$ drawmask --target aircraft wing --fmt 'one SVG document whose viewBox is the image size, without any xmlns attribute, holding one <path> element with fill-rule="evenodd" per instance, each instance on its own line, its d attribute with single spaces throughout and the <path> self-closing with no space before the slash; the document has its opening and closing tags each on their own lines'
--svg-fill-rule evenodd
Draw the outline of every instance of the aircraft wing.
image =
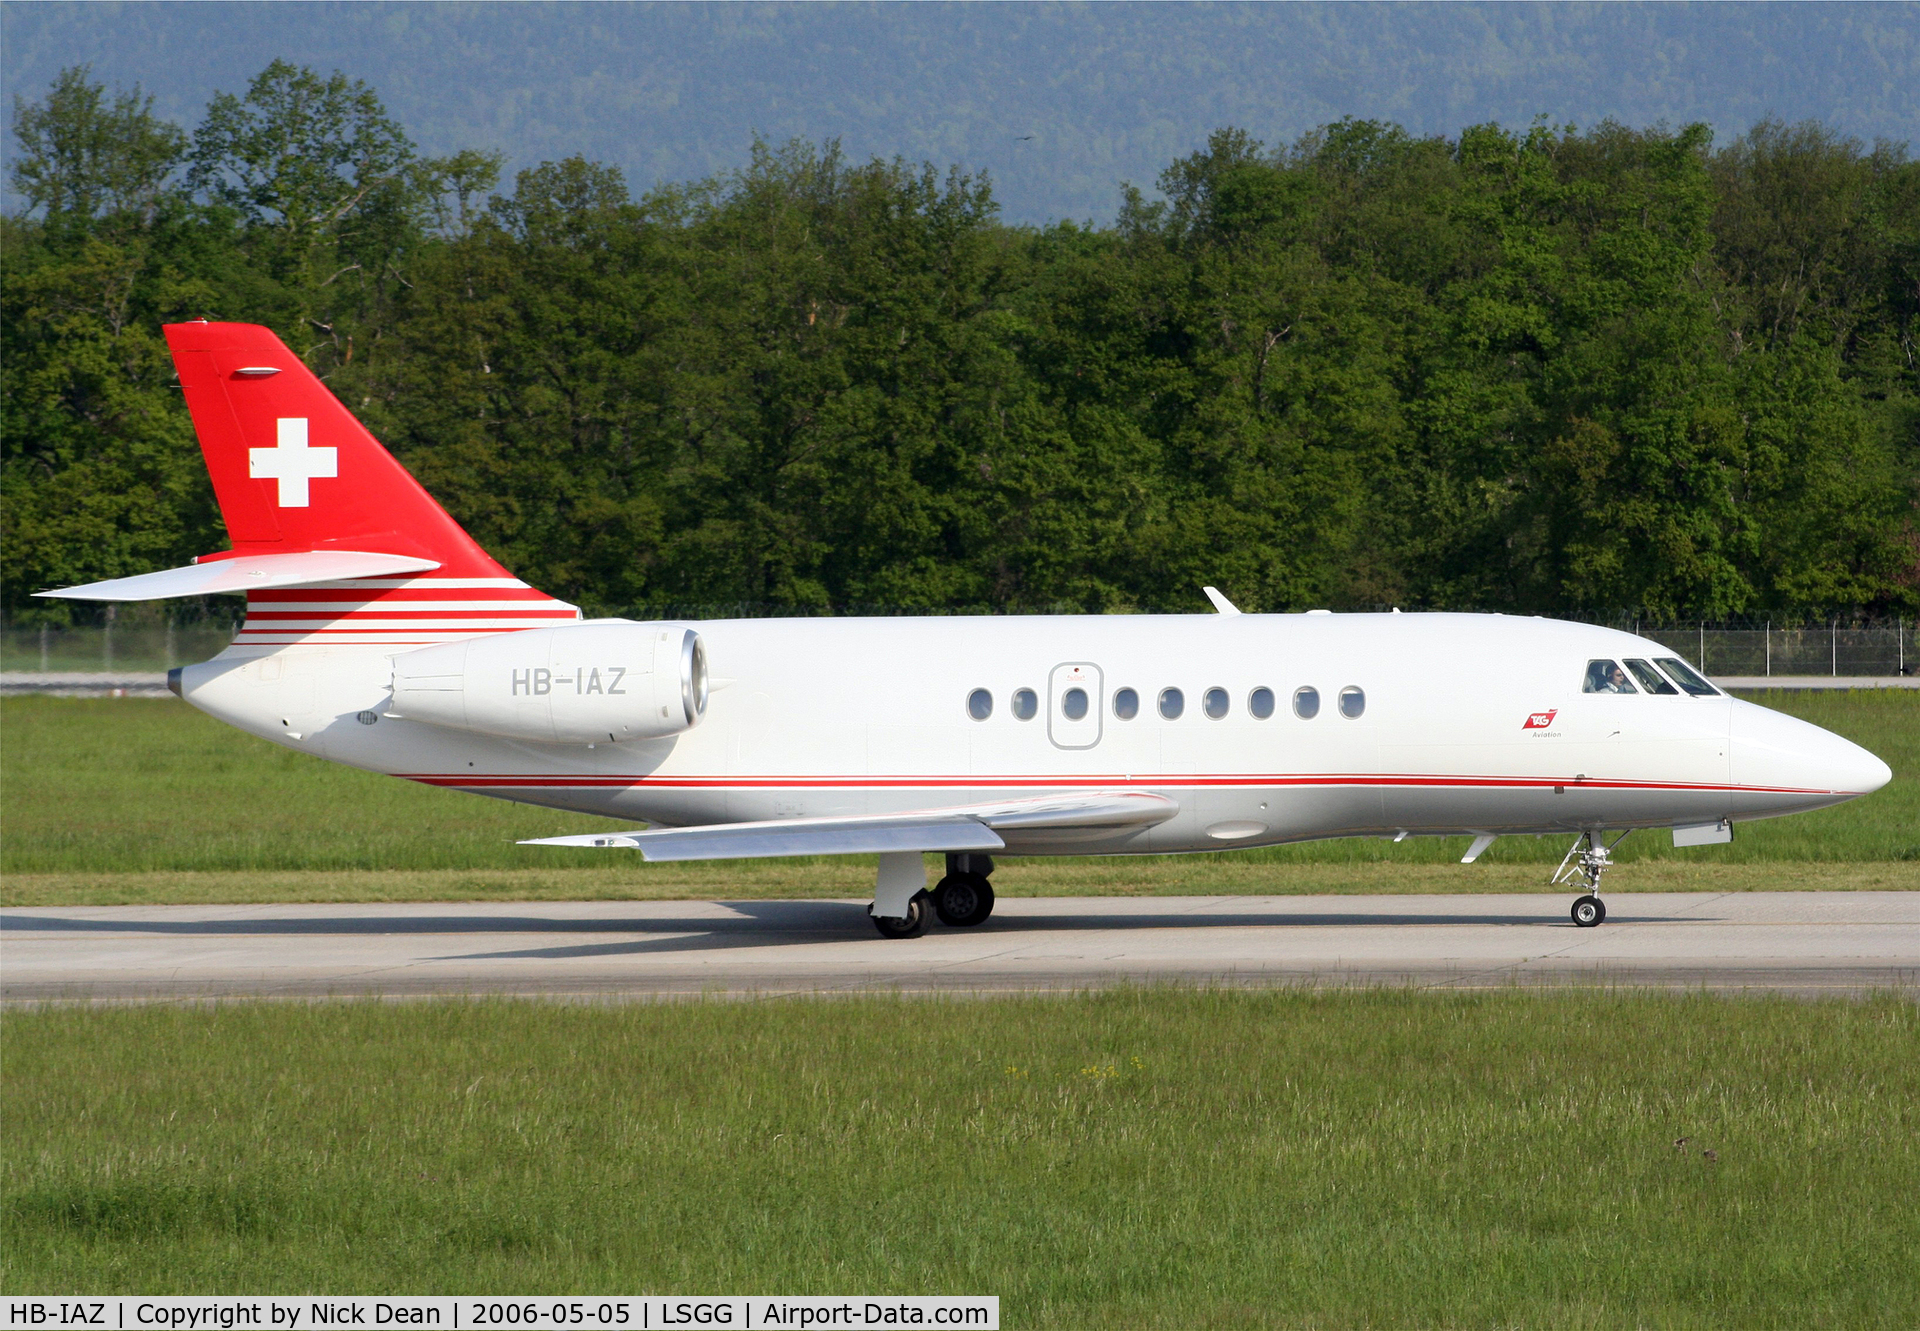
<svg viewBox="0 0 1920 1331">
<path fill-rule="evenodd" d="M 647 861 L 750 858 L 779 856 L 914 852 L 974 852 L 1006 849 L 1004 832 L 1085 833 L 1092 836 L 1155 825 L 1179 812 L 1175 801 L 1146 791 L 1075 793 L 906 813 L 805 818 L 565 836 L 524 841 L 520 844 L 638 849 Z"/>
</svg>

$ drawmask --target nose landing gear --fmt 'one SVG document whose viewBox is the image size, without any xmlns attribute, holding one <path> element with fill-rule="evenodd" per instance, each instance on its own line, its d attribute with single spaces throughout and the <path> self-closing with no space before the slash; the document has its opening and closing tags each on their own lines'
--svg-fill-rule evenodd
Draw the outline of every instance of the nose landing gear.
<svg viewBox="0 0 1920 1331">
<path fill-rule="evenodd" d="M 1611 853 L 1630 832 L 1623 832 L 1610 843 L 1603 842 L 1599 831 L 1595 829 L 1581 833 L 1567 853 L 1551 881 L 1552 885 L 1579 884 L 1587 891 L 1572 904 L 1571 917 L 1576 926 L 1587 928 L 1598 926 L 1606 918 L 1606 908 L 1599 895 L 1601 877 L 1612 865 Z"/>
</svg>

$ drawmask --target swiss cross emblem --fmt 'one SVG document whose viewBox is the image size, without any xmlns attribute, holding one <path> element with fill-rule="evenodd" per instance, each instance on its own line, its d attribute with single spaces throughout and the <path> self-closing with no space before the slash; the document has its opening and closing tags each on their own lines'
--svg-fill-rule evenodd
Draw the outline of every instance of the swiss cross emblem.
<svg viewBox="0 0 1920 1331">
<path fill-rule="evenodd" d="M 1523 725 L 1523 729 L 1544 729 L 1550 727 L 1557 714 L 1557 708 L 1548 711 L 1531 713 Z"/>
<path fill-rule="evenodd" d="M 279 418 L 277 422 L 277 445 L 271 448 L 253 448 L 249 450 L 250 476 L 255 479 L 272 479 L 278 482 L 277 506 L 284 508 L 308 507 L 310 502 L 310 479 L 337 477 L 337 449 L 332 447 L 308 447 L 308 418 Z"/>
</svg>

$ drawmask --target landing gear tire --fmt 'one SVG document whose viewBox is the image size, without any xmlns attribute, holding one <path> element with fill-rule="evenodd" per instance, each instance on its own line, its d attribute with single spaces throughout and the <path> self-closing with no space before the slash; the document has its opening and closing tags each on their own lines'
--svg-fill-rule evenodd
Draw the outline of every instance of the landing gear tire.
<svg viewBox="0 0 1920 1331">
<path fill-rule="evenodd" d="M 1572 904 L 1571 917 L 1576 926 L 1585 928 L 1596 927 L 1604 921 L 1606 914 L 1605 904 L 1597 897 L 1592 895 L 1583 895 Z"/>
<path fill-rule="evenodd" d="M 980 925 L 991 915 L 995 901 L 995 894 L 987 878 L 982 874 L 962 872 L 945 876 L 935 888 L 933 899 L 935 911 L 942 923 L 954 927 L 970 927 Z"/>
<path fill-rule="evenodd" d="M 895 918 L 876 915 L 870 905 L 868 913 L 881 937 L 893 939 L 915 938 L 925 932 L 930 913 L 928 892 L 921 891 L 909 900 L 906 917 Z"/>
</svg>

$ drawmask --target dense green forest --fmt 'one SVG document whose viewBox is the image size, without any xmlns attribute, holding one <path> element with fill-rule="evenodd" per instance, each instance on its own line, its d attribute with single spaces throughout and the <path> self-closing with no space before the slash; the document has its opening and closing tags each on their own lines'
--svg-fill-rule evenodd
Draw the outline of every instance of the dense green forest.
<svg viewBox="0 0 1920 1331">
<path fill-rule="evenodd" d="M 1283 147 L 1225 128 L 1160 177 L 1161 201 L 1131 193 L 1113 227 L 1002 225 L 986 178 L 896 160 L 846 161 L 832 144 L 757 145 L 743 170 L 632 196 L 616 169 L 574 157 L 522 172 L 508 190 L 486 153 L 423 158 L 366 85 L 277 62 L 186 131 L 76 69 L 13 114 L 20 215 L 0 219 L 0 482 L 5 610 L 18 622 L 47 611 L 32 590 L 177 564 L 225 544 L 159 325 L 197 316 L 270 324 L 498 558 L 530 581 L 598 612 L 693 607 L 1195 610 L 1212 582 L 1248 609 L 1375 606 L 1696 616 L 1920 610 L 1920 162 L 1807 125 L 1764 122 L 1721 145 L 1707 127 L 1469 127 L 1454 139 L 1412 137 L 1391 124 L 1345 119 Z"/>
</svg>

